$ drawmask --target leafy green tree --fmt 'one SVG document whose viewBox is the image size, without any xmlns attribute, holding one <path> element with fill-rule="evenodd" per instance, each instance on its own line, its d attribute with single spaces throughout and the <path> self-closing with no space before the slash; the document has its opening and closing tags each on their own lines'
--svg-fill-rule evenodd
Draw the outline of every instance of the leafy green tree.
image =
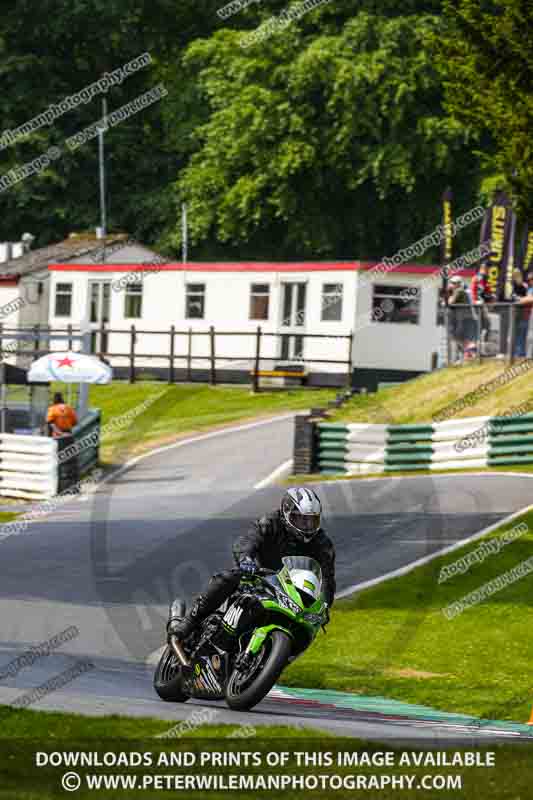
<svg viewBox="0 0 533 800">
<path fill-rule="evenodd" d="M 445 23 L 439 37 L 433 41 L 438 55 L 437 65 L 442 73 L 446 95 L 446 105 L 453 118 L 468 126 L 477 143 L 477 150 L 484 173 L 488 176 L 487 186 L 504 185 L 511 189 L 518 210 L 530 218 L 533 211 L 533 164 L 531 138 L 533 127 L 533 53 L 531 33 L 533 29 L 533 6 L 528 0 L 444 0 Z"/>
<path fill-rule="evenodd" d="M 2 84 L 0 107 L 3 131 L 18 127 L 48 108 L 147 51 L 154 62 L 107 91 L 109 113 L 160 83 L 163 65 L 176 63 L 188 42 L 219 27 L 217 0 L 117 0 L 20 0 L 3 8 L 0 23 L 0 72 Z M 96 227 L 99 220 L 99 199 L 97 138 L 90 141 L 71 154 L 64 146 L 65 139 L 102 118 L 101 94 L 88 103 L 70 111 L 28 137 L 0 151 L 0 177 L 14 167 L 35 159 L 53 145 L 61 147 L 64 155 L 43 172 L 28 178 L 0 193 L 0 239 L 13 239 L 27 229 L 37 235 L 37 246 L 59 238 L 71 231 Z M 162 118 L 163 99 L 109 130 L 105 136 L 108 179 L 108 228 L 124 230 L 153 242 L 175 214 L 172 184 L 183 162 L 181 155 L 168 148 Z"/>
<path fill-rule="evenodd" d="M 426 234 L 440 221 L 439 199 L 444 186 L 451 182 L 466 209 L 474 199 L 476 162 L 466 145 L 467 131 L 443 112 L 440 80 L 425 42 L 441 26 L 439 16 L 430 13 L 400 14 L 398 3 L 388 3 L 389 15 L 376 10 L 354 12 L 339 24 L 336 7 L 324 6 L 320 20 L 326 33 L 312 19 L 318 10 L 254 46 L 241 48 L 242 32 L 225 30 L 191 44 L 184 58 L 185 69 L 196 77 L 202 100 L 210 112 L 205 123 L 194 129 L 196 148 L 176 187 L 180 198 L 187 198 L 193 236 L 201 244 L 219 241 L 227 254 L 235 251 L 248 256 L 366 258 L 382 257 Z M 180 231 L 177 224 L 171 241 L 178 246 Z"/>
</svg>

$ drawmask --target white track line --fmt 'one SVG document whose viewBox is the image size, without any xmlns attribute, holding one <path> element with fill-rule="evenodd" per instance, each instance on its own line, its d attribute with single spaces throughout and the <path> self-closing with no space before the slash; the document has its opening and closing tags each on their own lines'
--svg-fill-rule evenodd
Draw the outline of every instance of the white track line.
<svg viewBox="0 0 533 800">
<path fill-rule="evenodd" d="M 484 478 L 488 475 L 495 475 L 499 478 L 515 477 L 524 478 L 533 478 L 533 472 L 470 472 L 464 470 L 461 472 L 422 472 L 417 475 L 390 475 L 384 471 L 382 476 L 375 478 L 359 478 L 355 475 L 347 475 L 343 478 L 333 478 L 322 482 L 327 483 L 345 483 L 350 480 L 357 481 L 357 483 L 368 483 L 371 481 L 401 481 L 420 480 L 420 478 L 461 478 L 473 476 L 479 478 Z"/>
<path fill-rule="evenodd" d="M 261 489 L 266 487 L 274 483 L 278 479 L 285 473 L 289 474 L 292 468 L 293 460 L 289 459 L 284 462 L 265 478 L 255 485 L 253 489 Z"/>
<path fill-rule="evenodd" d="M 359 483 L 376 482 L 409 480 L 425 478 L 454 478 L 495 476 L 500 477 L 524 477 L 533 479 L 533 473 L 509 472 L 477 472 L 461 471 L 463 472 L 426 473 L 422 473 L 414 475 L 391 475 L 384 472 L 382 476 L 376 477 L 358 477 L 354 475 L 338 477 L 324 480 L 319 482 L 324 484 L 341 482 L 345 483 L 352 481 Z"/>
<path fill-rule="evenodd" d="M 376 578 L 353 585 L 339 592 L 335 595 L 335 599 L 341 599 L 363 590 L 382 583 L 393 578 L 402 576 L 412 571 L 418 567 L 424 565 L 441 556 L 459 549 L 479 539 L 510 521 L 523 514 L 533 510 L 533 505 L 529 505 L 513 513 L 471 536 L 456 543 L 414 561 L 404 566 Z"/>
</svg>

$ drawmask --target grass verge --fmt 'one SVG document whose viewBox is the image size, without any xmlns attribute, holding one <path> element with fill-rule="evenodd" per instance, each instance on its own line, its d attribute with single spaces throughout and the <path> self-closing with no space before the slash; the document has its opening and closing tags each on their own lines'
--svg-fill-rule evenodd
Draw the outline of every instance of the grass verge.
<svg viewBox="0 0 533 800">
<path fill-rule="evenodd" d="M 453 411 L 453 418 L 501 415 L 518 405 L 527 404 L 533 408 L 533 362 L 528 362 L 528 368 L 514 378 L 511 369 L 501 362 L 490 360 L 481 364 L 477 363 L 435 371 L 398 385 L 382 389 L 375 393 L 363 395 L 355 395 L 339 409 L 329 415 L 328 421 L 351 423 L 356 422 L 398 424 L 429 422 L 439 413 L 471 392 L 499 377 L 503 385 L 491 389 L 488 394 L 475 398 L 459 411 Z"/>
<path fill-rule="evenodd" d="M 533 642 L 529 634 L 533 624 L 532 573 L 506 586 L 487 599 L 449 620 L 442 610 L 533 555 L 533 512 L 528 512 L 477 542 L 436 559 L 406 575 L 386 582 L 335 604 L 327 635 L 319 638 L 306 654 L 285 671 L 280 683 L 297 687 L 324 688 L 390 698 L 485 718 L 528 722 L 533 704 L 533 679 L 531 673 Z M 480 542 L 496 539 L 521 522 L 525 522 L 529 531 L 465 572 L 439 584 L 440 569 L 477 548 Z"/>
<path fill-rule="evenodd" d="M 19 513 L 3 511 L 1 511 L 0 514 L 0 525 L 10 522 L 17 518 L 19 515 Z"/>
<path fill-rule="evenodd" d="M 439 797 L 469 798 L 478 795 L 486 799 L 528 797 L 533 771 L 529 750 L 490 745 L 490 751 L 476 747 L 475 758 L 483 764 L 494 762 L 495 768 L 468 766 L 468 755 L 457 751 L 448 754 L 448 765 L 439 765 L 431 753 L 333 736 L 322 732 L 282 727 L 257 727 L 246 738 L 239 737 L 237 726 L 204 725 L 185 737 L 162 739 L 153 737 L 169 730 L 169 723 L 151 719 L 129 719 L 120 717 L 86 718 L 78 716 L 0 708 L 1 726 L 0 797 L 9 800 L 50 800 L 68 794 L 61 786 L 62 780 L 68 774 L 72 792 L 72 781 L 80 780 L 75 797 L 159 798 L 162 790 L 173 791 L 186 800 L 199 797 L 245 799 L 267 796 L 264 788 L 231 788 L 228 781 L 264 782 L 275 780 L 296 781 L 267 792 L 270 797 L 291 798 L 307 789 L 319 800 L 334 797 L 344 800 L 358 795 L 383 800 L 415 796 L 421 800 Z M 227 788 L 207 788 L 205 781 L 224 781 Z M 89 765 L 79 765 L 80 753 L 86 754 Z M 182 788 L 186 780 L 198 785 Z"/>
<path fill-rule="evenodd" d="M 16 709 L 0 705 L 0 741 L 6 739 L 35 740 L 43 739 L 81 741 L 87 739 L 101 740 L 122 739 L 150 740 L 167 733 L 180 723 L 148 717 L 131 717 L 115 715 L 92 717 L 87 717 L 82 715 L 24 709 Z M 242 726 L 232 725 L 205 724 L 194 726 L 186 734 L 186 738 L 230 738 Z M 263 738 L 289 737 L 306 735 L 307 739 L 323 735 L 322 732 L 286 726 L 261 726 L 258 730 Z M 184 738 L 183 734 L 169 736 L 168 742 Z M 191 714 L 195 711 L 205 712 L 206 708 L 191 707 Z"/>
<path fill-rule="evenodd" d="M 156 446 L 176 440 L 181 436 L 247 420 L 306 409 L 326 403 L 336 395 L 333 390 L 310 390 L 302 389 L 252 393 L 248 387 L 207 386 L 202 384 L 169 386 L 154 382 L 130 384 L 116 382 L 108 386 L 91 386 L 89 399 L 90 405 L 101 409 L 103 429 L 101 456 L 104 463 L 112 458 L 114 452 L 127 452 L 131 456 Z M 132 416 L 140 409 L 138 416 Z"/>
</svg>

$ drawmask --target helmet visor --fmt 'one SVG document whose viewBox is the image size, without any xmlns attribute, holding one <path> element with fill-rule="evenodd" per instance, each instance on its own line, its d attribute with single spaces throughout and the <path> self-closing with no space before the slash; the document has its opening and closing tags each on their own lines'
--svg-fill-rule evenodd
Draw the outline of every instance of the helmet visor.
<svg viewBox="0 0 533 800">
<path fill-rule="evenodd" d="M 309 514 L 303 514 L 295 510 L 289 514 L 291 524 L 299 531 L 307 536 L 317 533 L 320 527 L 320 522 L 321 518 L 319 513 Z"/>
</svg>

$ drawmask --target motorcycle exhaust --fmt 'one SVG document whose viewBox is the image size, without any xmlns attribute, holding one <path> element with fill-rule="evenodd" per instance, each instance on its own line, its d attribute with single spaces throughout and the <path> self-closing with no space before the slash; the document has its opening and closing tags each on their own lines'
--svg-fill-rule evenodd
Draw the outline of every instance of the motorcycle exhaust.
<svg viewBox="0 0 533 800">
<path fill-rule="evenodd" d="M 189 667 L 190 663 L 184 651 L 180 642 L 175 636 L 170 636 L 170 644 L 177 658 L 181 665 L 185 667 Z"/>
</svg>

